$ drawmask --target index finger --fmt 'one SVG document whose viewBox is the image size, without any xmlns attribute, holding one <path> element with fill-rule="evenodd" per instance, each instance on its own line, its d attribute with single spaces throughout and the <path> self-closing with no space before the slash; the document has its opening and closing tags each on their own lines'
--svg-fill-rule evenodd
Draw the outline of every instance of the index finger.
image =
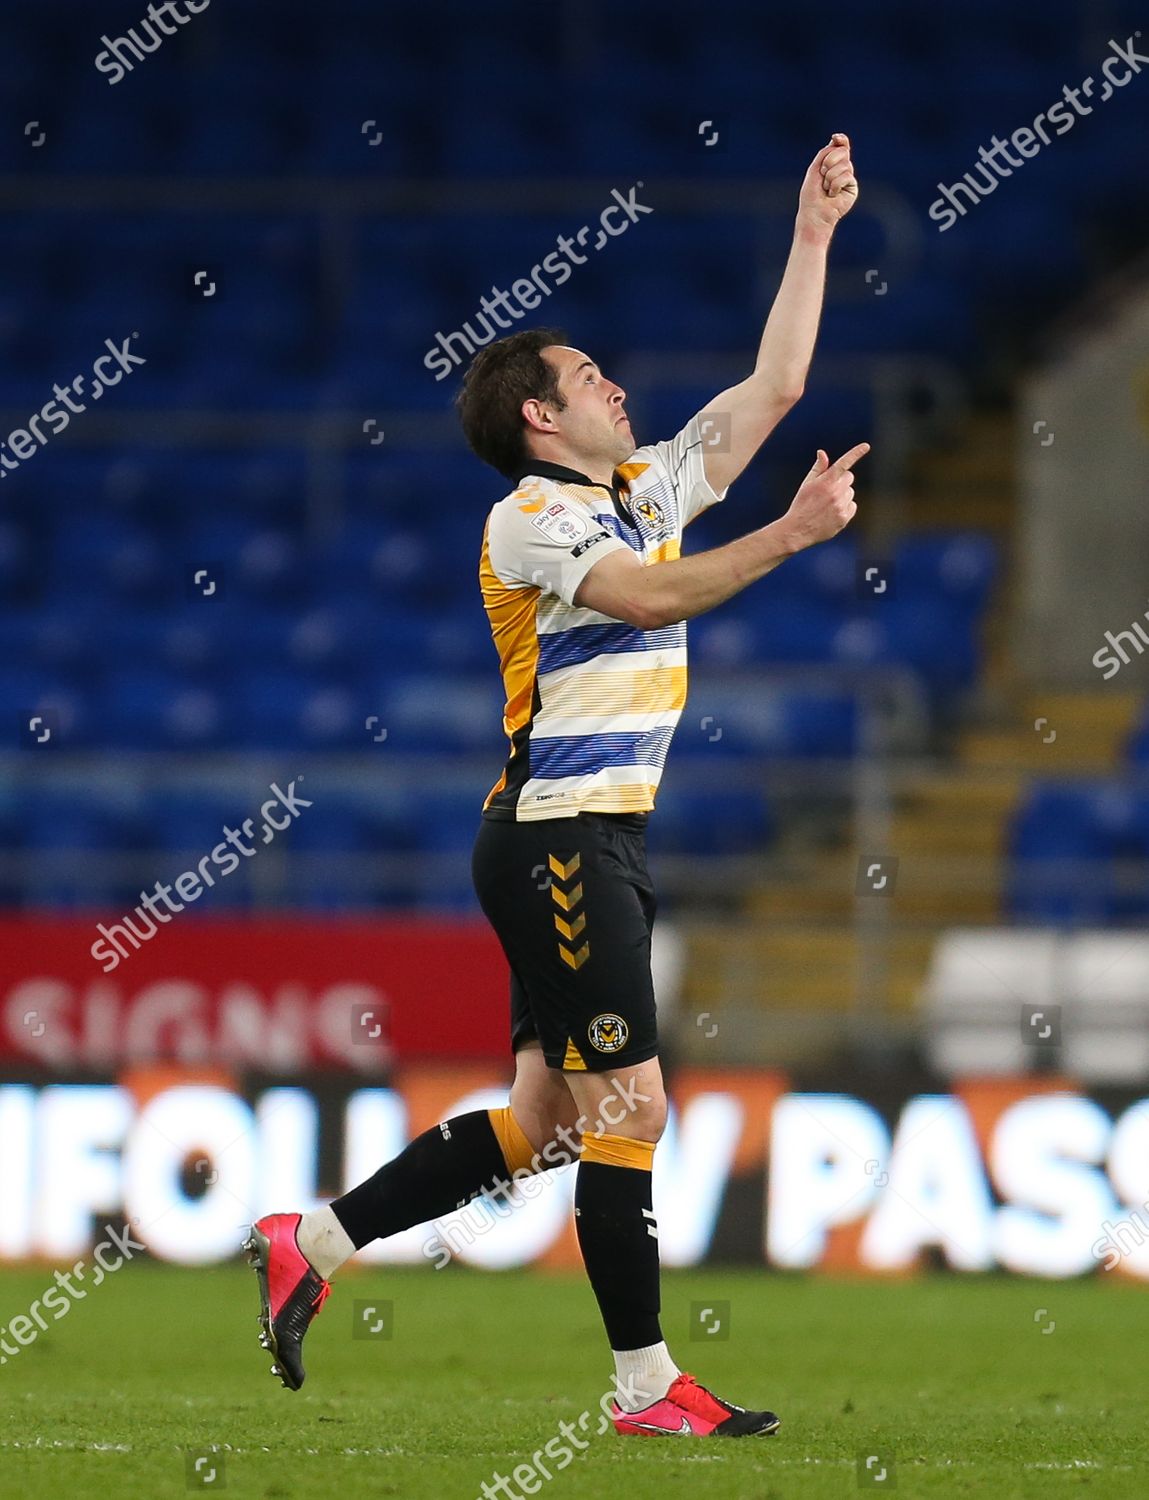
<svg viewBox="0 0 1149 1500">
<path fill-rule="evenodd" d="M 871 445 L 867 442 L 862 442 L 847 452 L 832 465 L 829 472 L 833 474 L 841 474 L 848 471 L 863 457 L 870 451 Z"/>
<path fill-rule="evenodd" d="M 821 169 L 828 154 L 840 144 L 832 138 L 828 143 L 819 150 L 811 164 L 812 168 Z"/>
</svg>

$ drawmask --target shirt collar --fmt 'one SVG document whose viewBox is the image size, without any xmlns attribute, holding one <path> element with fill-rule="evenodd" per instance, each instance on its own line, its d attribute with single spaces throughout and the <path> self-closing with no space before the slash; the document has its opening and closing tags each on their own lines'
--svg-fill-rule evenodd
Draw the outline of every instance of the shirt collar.
<svg viewBox="0 0 1149 1500">
<path fill-rule="evenodd" d="M 518 475 L 515 482 L 520 483 L 525 479 L 534 476 L 550 479 L 559 482 L 606 489 L 611 495 L 616 504 L 621 504 L 628 496 L 627 485 L 619 480 L 616 472 L 609 485 L 598 481 L 594 481 L 584 474 L 571 468 L 542 460 L 531 459 Z"/>
</svg>

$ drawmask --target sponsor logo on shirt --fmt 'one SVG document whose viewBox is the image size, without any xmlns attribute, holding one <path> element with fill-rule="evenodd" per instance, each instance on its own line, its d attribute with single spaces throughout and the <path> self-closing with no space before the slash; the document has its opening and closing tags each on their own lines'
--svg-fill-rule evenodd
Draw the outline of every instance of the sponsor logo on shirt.
<svg viewBox="0 0 1149 1500">
<path fill-rule="evenodd" d="M 588 521 L 560 501 L 556 501 L 549 505 L 539 514 L 532 519 L 530 524 L 550 540 L 568 545 L 580 542 L 588 534 Z"/>
</svg>

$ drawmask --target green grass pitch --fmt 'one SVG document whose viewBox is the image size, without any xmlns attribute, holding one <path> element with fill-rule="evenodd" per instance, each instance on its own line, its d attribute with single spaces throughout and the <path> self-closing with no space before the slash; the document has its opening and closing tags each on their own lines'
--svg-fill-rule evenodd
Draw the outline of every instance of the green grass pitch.
<svg viewBox="0 0 1149 1500">
<path fill-rule="evenodd" d="M 239 1263 L 200 1271 L 129 1264 L 0 1369 L 0 1496 L 158 1500 L 221 1488 L 234 1496 L 481 1500 L 483 1484 L 507 1475 L 510 1495 L 524 1494 L 511 1474 L 588 1409 L 587 1449 L 558 1469 L 558 1447 L 528 1477 L 552 1500 L 840 1497 L 895 1488 L 898 1495 L 1012 1497 L 1086 1495 L 1112 1500 L 1149 1494 L 1149 1342 L 1145 1337 L 1146 1291 L 1134 1285 L 937 1276 L 895 1281 L 801 1279 L 749 1271 L 670 1273 L 664 1278 L 664 1326 L 679 1363 L 734 1401 L 770 1406 L 784 1419 L 778 1437 L 740 1441 L 628 1439 L 594 1433 L 610 1370 L 590 1292 L 580 1278 L 540 1274 L 368 1268 L 341 1277 L 307 1342 L 309 1380 L 301 1393 L 288 1393 L 267 1373 L 270 1360 L 257 1345 L 255 1278 Z M 25 1311 L 49 1279 L 42 1270 L 0 1273 L 0 1322 Z M 379 1338 L 357 1336 L 356 1303 L 378 1305 L 384 1325 Z M 210 1486 L 189 1479 L 187 1466 L 209 1451 L 219 1470 Z M 698 1305 L 715 1307 L 713 1337 L 697 1321 Z"/>
</svg>

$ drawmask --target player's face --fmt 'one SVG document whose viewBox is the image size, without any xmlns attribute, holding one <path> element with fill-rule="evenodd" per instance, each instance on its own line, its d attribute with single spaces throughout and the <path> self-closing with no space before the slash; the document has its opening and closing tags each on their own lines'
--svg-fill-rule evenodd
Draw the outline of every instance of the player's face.
<svg viewBox="0 0 1149 1500">
<path fill-rule="evenodd" d="M 557 369 L 559 389 L 567 404 L 562 411 L 553 414 L 567 445 L 590 460 L 607 460 L 613 464 L 622 462 L 635 450 L 634 436 L 624 409 L 626 394 L 622 388 L 605 377 L 590 357 L 581 351 L 563 346 L 553 346 L 543 351 L 543 356 Z"/>
</svg>

